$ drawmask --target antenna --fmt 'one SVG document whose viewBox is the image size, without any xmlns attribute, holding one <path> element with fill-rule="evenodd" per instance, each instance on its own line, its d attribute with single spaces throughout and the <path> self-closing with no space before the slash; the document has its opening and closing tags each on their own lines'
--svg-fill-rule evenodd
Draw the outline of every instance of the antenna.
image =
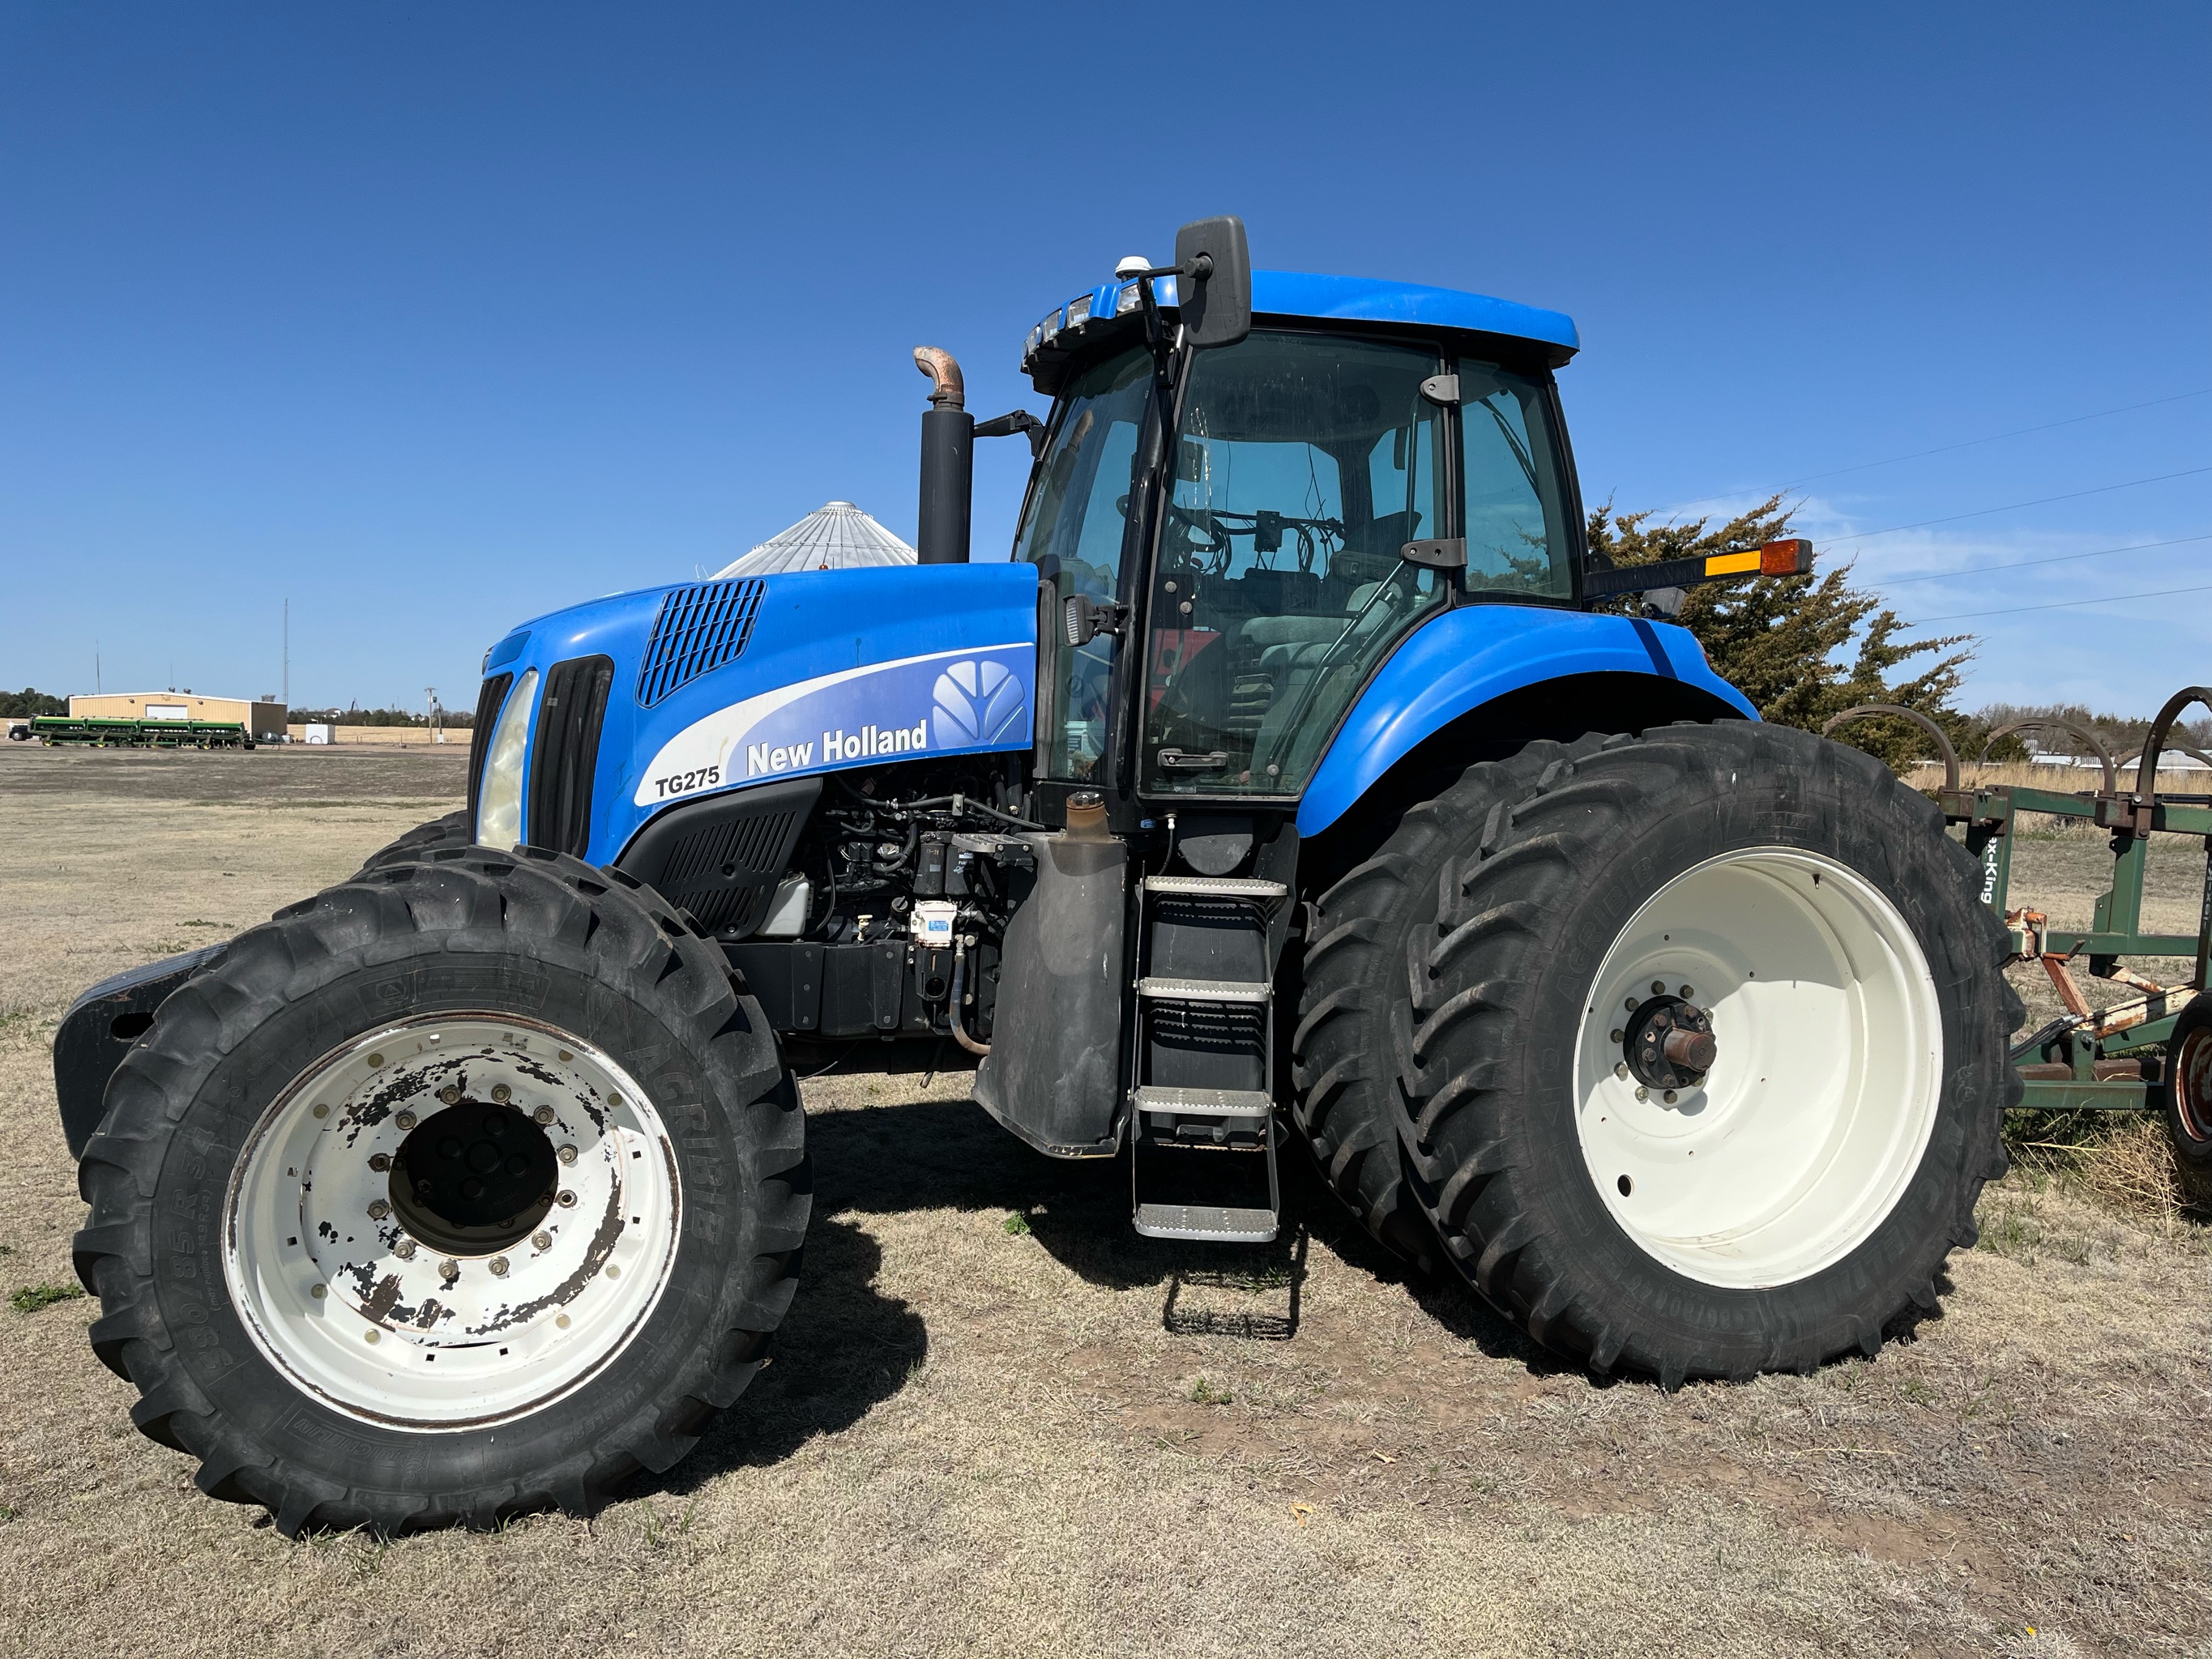
<svg viewBox="0 0 2212 1659">
<path fill-rule="evenodd" d="M 97 637 L 95 637 L 95 695 L 101 695 L 102 690 L 100 670 L 100 647 Z"/>
<path fill-rule="evenodd" d="M 289 711 L 289 596 L 283 599 L 282 687 L 283 700 Z"/>
</svg>

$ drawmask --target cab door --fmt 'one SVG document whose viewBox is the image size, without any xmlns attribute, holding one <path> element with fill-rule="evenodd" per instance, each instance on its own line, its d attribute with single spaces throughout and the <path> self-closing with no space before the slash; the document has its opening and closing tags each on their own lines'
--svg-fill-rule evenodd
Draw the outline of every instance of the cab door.
<svg viewBox="0 0 2212 1659">
<path fill-rule="evenodd" d="M 1447 410 L 1428 396 L 1445 365 L 1437 347 L 1314 332 L 1256 330 L 1239 344 L 1194 354 L 1187 374 L 1178 431 L 1167 460 L 1173 477 L 1149 599 L 1138 790 L 1146 796 L 1296 797 L 1351 697 L 1384 652 L 1450 599 L 1449 577 L 1400 558 L 1406 543 L 1452 534 L 1442 520 Z"/>
</svg>

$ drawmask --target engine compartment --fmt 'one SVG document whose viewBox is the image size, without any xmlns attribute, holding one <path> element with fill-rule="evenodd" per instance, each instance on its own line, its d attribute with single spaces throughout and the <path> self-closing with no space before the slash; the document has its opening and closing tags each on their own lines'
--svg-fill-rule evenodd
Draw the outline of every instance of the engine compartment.
<svg viewBox="0 0 2212 1659">
<path fill-rule="evenodd" d="M 828 1038 L 963 1036 L 972 1047 L 989 1043 L 1005 930 L 1034 877 L 1035 850 L 1016 832 L 1038 827 L 1022 820 L 1005 763 L 978 757 L 853 769 L 678 810 L 659 872 L 631 869 L 689 910 L 714 934 L 781 1033 Z"/>
</svg>

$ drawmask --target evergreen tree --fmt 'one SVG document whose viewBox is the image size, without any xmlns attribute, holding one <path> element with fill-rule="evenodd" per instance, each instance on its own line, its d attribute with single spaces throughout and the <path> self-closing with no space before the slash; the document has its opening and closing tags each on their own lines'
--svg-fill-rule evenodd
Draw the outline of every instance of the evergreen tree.
<svg viewBox="0 0 2212 1659">
<path fill-rule="evenodd" d="M 1851 586 L 1850 562 L 1808 574 L 1706 584 L 1691 588 L 1678 620 L 1698 638 L 1716 672 L 1741 690 L 1765 720 L 1817 732 L 1828 718 L 1856 704 L 1887 702 L 1927 714 L 1959 745 L 1972 741 L 1973 722 L 1952 707 L 1971 649 L 1972 635 L 1949 635 L 1908 642 L 1897 637 L 1906 626 L 1874 592 Z M 1609 502 L 1589 515 L 1590 550 L 1620 567 L 1748 550 L 1789 536 L 1792 513 L 1778 495 L 1714 528 L 1706 518 L 1677 524 L 1650 525 L 1650 513 L 1617 514 Z M 1899 768 L 1930 752 L 1927 735 L 1905 720 L 1868 719 L 1841 728 L 1836 735 Z M 1616 608 L 1629 611 L 1637 602 L 1629 595 Z M 1917 671 L 1893 677 L 1908 663 Z"/>
</svg>

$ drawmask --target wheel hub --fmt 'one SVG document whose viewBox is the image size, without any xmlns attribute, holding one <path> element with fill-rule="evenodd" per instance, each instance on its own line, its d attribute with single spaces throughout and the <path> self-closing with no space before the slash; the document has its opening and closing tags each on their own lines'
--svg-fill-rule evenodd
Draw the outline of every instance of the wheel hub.
<svg viewBox="0 0 2212 1659">
<path fill-rule="evenodd" d="M 420 1122 L 392 1157 L 389 1188 L 392 1206 L 404 1230 L 419 1241 L 449 1254 L 485 1254 L 506 1249 L 528 1235 L 555 1204 L 560 1166 L 554 1145 L 538 1124 L 512 1104 L 477 1101 L 464 1094 L 460 1101 Z"/>
<path fill-rule="evenodd" d="M 1680 1091 L 1697 1087 L 1713 1066 L 1718 1053 L 1709 1012 L 1680 996 L 1661 993 L 1638 1004 L 1623 1030 L 1621 1045 L 1628 1070 L 1645 1088 Z"/>
</svg>

